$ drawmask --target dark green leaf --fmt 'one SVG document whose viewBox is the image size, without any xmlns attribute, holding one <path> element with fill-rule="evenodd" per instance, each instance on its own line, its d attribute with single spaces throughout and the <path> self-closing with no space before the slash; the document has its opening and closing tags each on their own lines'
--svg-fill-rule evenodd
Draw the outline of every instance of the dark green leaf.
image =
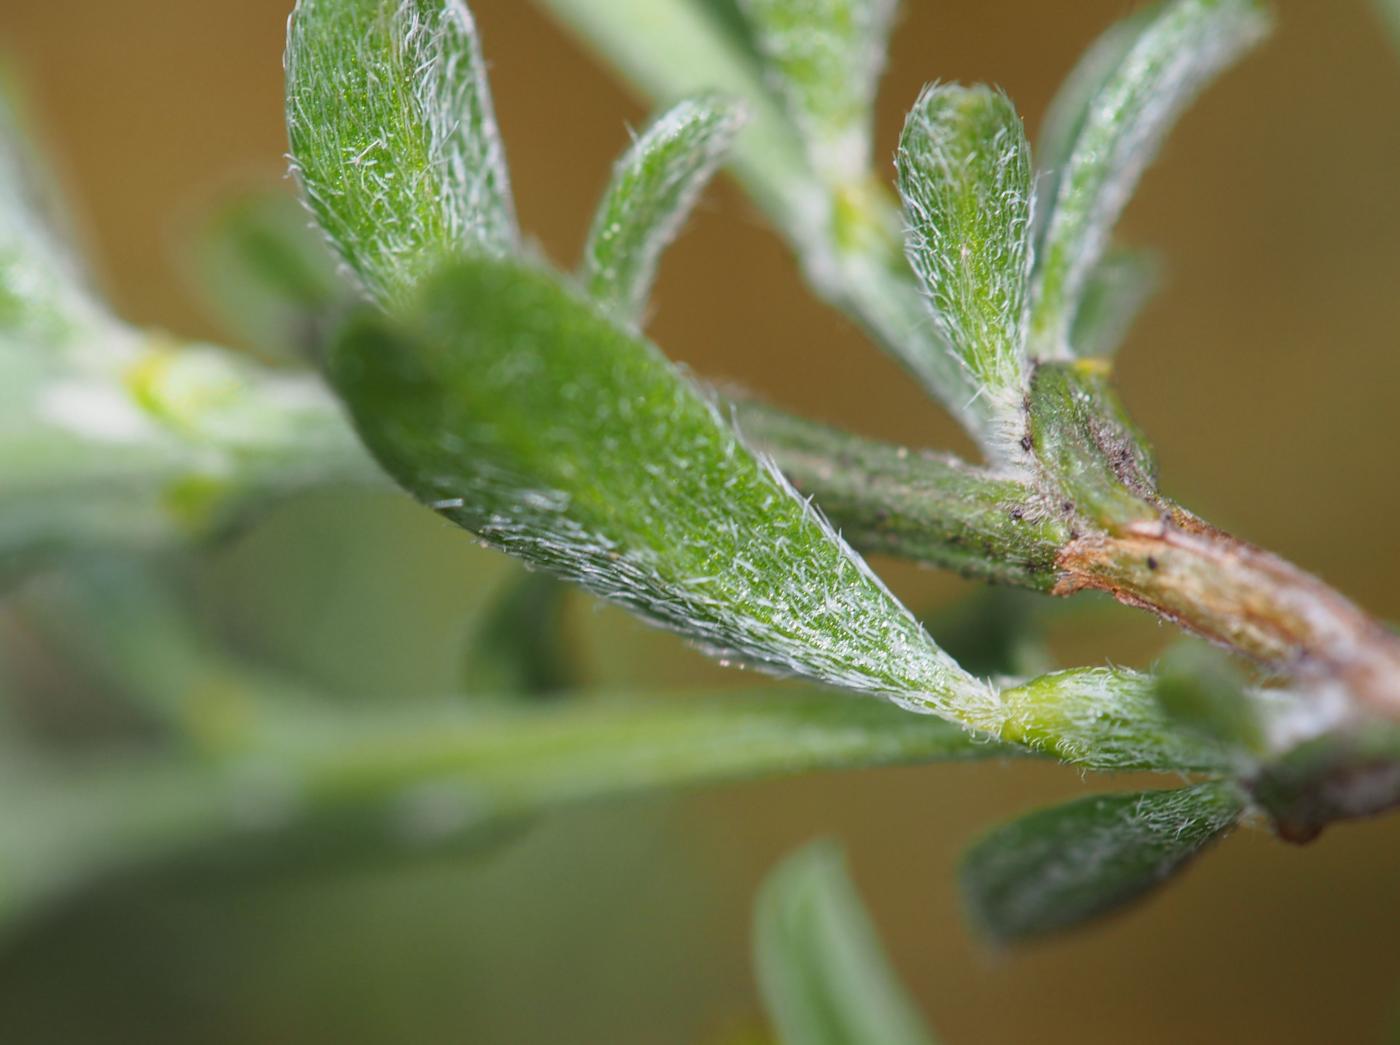
<svg viewBox="0 0 1400 1045">
<path fill-rule="evenodd" d="M 980 930 L 1000 942 L 1015 942 L 1064 930 L 1116 911 L 1162 884 L 1235 824 L 1243 810 L 1243 800 L 1235 785 L 1214 782 L 1181 789 L 1095 796 L 1035 812 L 992 831 L 966 854 L 959 876 L 972 919 Z"/>
<path fill-rule="evenodd" d="M 514 262 L 478 257 L 459 260 L 426 281 L 414 306 L 397 320 L 367 313 L 351 325 L 330 354 L 330 372 L 368 445 L 390 474 L 426 503 L 493 544 L 581 584 L 720 653 L 849 688 L 870 691 L 969 722 L 994 705 L 994 695 L 945 656 L 863 563 L 772 469 L 749 453 L 708 402 L 651 345 L 624 332 L 546 274 Z"/>
</svg>

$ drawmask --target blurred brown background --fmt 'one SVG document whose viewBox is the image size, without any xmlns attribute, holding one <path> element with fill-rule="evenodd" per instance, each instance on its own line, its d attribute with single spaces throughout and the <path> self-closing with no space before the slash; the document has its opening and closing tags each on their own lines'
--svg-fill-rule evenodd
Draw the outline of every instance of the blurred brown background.
<svg viewBox="0 0 1400 1045">
<path fill-rule="evenodd" d="M 1068 770 L 988 765 L 833 776 L 628 804 L 558 818 L 491 859 L 216 888 L 179 882 L 117 886 L 32 931 L 0 957 L 0 1039 L 7 1041 L 391 1042 L 737 1042 L 759 1023 L 746 950 L 750 897 L 763 872 L 796 844 L 819 833 L 841 837 L 898 966 L 947 1042 L 1380 1042 L 1400 994 L 1400 820 L 1338 829 L 1304 850 L 1241 832 L 1150 906 L 1085 934 L 1019 954 L 992 954 L 967 938 L 951 886 L 957 851 L 983 825 L 1087 786 Z M 1397 454 L 1400 433 L 1400 60 L 1363 0 L 1282 0 L 1278 34 L 1190 112 L 1125 218 L 1125 238 L 1161 249 L 1170 279 L 1121 353 L 1121 389 L 1158 449 L 1167 488 L 1210 518 L 1315 570 L 1386 619 L 1400 619 Z M 219 338 L 180 258 L 201 212 L 228 189 L 282 176 L 281 51 L 288 0 L 3 0 L 0 46 L 20 67 L 118 306 L 133 321 Z M 392 498 L 340 494 L 293 506 L 215 557 L 209 576 L 229 630 L 250 650 L 315 674 L 348 695 L 451 684 L 457 636 L 500 566 L 425 514 Z M 729 184 L 716 191 L 665 264 L 652 331 L 669 352 L 704 374 L 741 381 L 792 407 L 878 435 L 966 449 L 950 422 L 844 322 L 806 296 L 783 249 Z M 476 0 L 523 223 L 557 261 L 572 261 L 611 160 L 647 110 L 524 0 Z M 880 119 L 879 150 L 890 154 L 903 109 L 928 78 L 1003 84 L 1035 130 L 1053 88 L 1096 33 L 1131 6 L 1121 0 L 909 0 L 897 37 Z M 619 682 L 715 682 L 719 669 L 615 614 L 580 608 L 575 631 L 595 679 Z M 1145 662 L 1169 633 L 1111 607 L 1066 627 L 1061 651 L 1075 659 Z M 877 565 L 915 607 L 933 607 L 965 590 L 952 580 L 881 561 Z"/>
</svg>

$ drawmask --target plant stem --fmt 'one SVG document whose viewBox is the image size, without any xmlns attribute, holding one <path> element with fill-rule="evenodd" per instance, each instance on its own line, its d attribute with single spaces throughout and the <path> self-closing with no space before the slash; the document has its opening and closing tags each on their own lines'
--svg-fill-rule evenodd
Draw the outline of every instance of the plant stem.
<svg viewBox="0 0 1400 1045">
<path fill-rule="evenodd" d="M 857 437 L 745 401 L 735 406 L 740 426 L 818 504 L 857 546 L 992 581 L 1065 596 L 1089 589 L 1107 592 L 1121 603 L 1150 612 L 1267 667 L 1309 683 L 1339 685 L 1352 702 L 1383 718 L 1400 719 L 1400 639 L 1323 582 L 1272 554 L 1222 532 L 1155 494 L 1119 489 L 1125 503 L 1130 498 L 1151 518 L 1109 522 L 1068 493 L 1025 482 L 996 475 L 952 458 Z"/>
<path fill-rule="evenodd" d="M 1066 595 L 1083 590 L 1105 590 L 1122 604 L 1144 609 L 1260 663 L 1304 680 L 1339 683 L 1377 714 L 1400 720 L 1400 640 L 1334 589 L 1282 559 L 1219 530 L 1174 506 L 1156 521 L 1130 523 L 1119 533 L 1085 535 L 1067 544 L 1056 558 L 1060 577 L 1052 594 Z"/>
<path fill-rule="evenodd" d="M 812 495 L 852 543 L 868 551 L 883 552 L 958 572 L 966 577 L 1049 592 L 1061 581 L 1055 558 L 1071 536 L 1059 519 L 1045 519 L 1035 508 L 1038 492 L 1020 481 L 999 476 L 946 454 L 916 451 L 857 437 L 749 400 L 735 400 L 733 407 L 740 430 L 773 458 L 798 491 Z"/>
</svg>

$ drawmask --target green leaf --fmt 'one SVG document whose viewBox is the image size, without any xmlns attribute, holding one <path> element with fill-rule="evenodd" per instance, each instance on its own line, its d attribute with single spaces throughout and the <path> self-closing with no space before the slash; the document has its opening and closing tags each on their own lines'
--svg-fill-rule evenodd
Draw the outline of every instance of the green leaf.
<svg viewBox="0 0 1400 1045">
<path fill-rule="evenodd" d="M 1147 252 L 1120 248 L 1110 250 L 1089 275 L 1074 318 L 1070 339 L 1070 347 L 1075 356 L 1082 358 L 1108 358 L 1114 354 L 1143 307 L 1157 289 L 1160 278 L 1160 268 L 1155 256 Z"/>
<path fill-rule="evenodd" d="M 507 254 L 516 248 L 516 230 L 504 156 L 495 121 L 473 18 L 461 0 L 298 0 L 288 33 L 286 115 L 293 164 L 307 201 L 330 239 L 373 296 L 382 301 L 397 296 L 440 256 L 465 249 Z"/>
<path fill-rule="evenodd" d="M 345 295 L 344 285 L 322 237 L 311 228 L 305 210 L 284 193 L 248 193 L 227 202 L 213 214 L 195 247 L 195 259 L 204 291 L 226 327 L 261 352 L 283 360 L 303 360 L 317 342 L 317 329 L 327 310 Z"/>
<path fill-rule="evenodd" d="M 755 46 L 735 26 L 732 0 L 536 0 L 598 51 L 632 84 L 663 102 L 702 90 L 719 90 L 744 102 L 749 118 L 732 151 L 731 169 L 760 208 L 788 241 L 817 295 L 850 316 L 918 379 L 990 451 L 999 450 L 1003 427 L 992 422 L 977 397 L 978 387 L 928 319 L 923 293 L 903 254 L 898 205 L 874 178 L 838 189 L 818 178 L 784 108 L 765 85 Z"/>
<path fill-rule="evenodd" d="M 95 318 L 98 308 L 86 289 L 86 272 L 73 248 L 66 210 L 55 187 L 57 181 L 33 140 L 19 92 L 4 68 L 0 68 L 0 337 L 16 335 L 40 344 L 54 345 L 70 339 L 85 319 Z"/>
<path fill-rule="evenodd" d="M 647 301 L 661 252 L 673 239 L 728 149 L 742 121 L 742 108 L 717 96 L 707 95 L 683 100 L 660 115 L 616 164 L 611 181 L 598 208 L 584 251 L 581 279 L 588 292 L 620 322 L 636 326 Z"/>
<path fill-rule="evenodd" d="M 1265 35 L 1270 21 L 1258 0 L 1169 0 L 1109 31 L 1072 77 L 1049 125 L 1049 159 L 1054 165 L 1036 266 L 1036 290 L 1031 323 L 1032 353 L 1041 358 L 1066 358 L 1070 353 L 1071 326 L 1087 282 L 1105 248 L 1111 230 L 1142 173 L 1178 115 L 1211 80 Z"/>
<path fill-rule="evenodd" d="M 1095 40 L 1079 59 L 1052 99 L 1043 119 L 1035 149 L 1035 161 L 1039 177 L 1038 189 L 1042 202 L 1056 200 L 1061 179 L 1071 159 L 1075 146 L 1100 92 L 1113 76 L 1142 30 L 1156 16 L 1158 5 L 1150 3 L 1112 25 Z M 1051 208 L 1041 205 L 1035 215 L 1037 257 L 1043 248 L 1043 236 Z"/>
<path fill-rule="evenodd" d="M 861 179 L 870 166 L 873 110 L 879 77 L 884 67 L 889 32 L 898 0 L 744 0 L 742 7 L 754 29 L 754 37 L 770 69 L 770 77 L 806 143 L 814 168 L 829 182 L 839 186 Z"/>
<path fill-rule="evenodd" d="M 623 331 L 548 275 L 513 261 L 476 257 L 454 262 L 425 282 L 414 304 L 396 319 L 366 313 L 350 324 L 330 353 L 329 371 L 364 439 L 386 470 L 420 499 L 492 544 L 572 580 L 716 652 L 844 687 L 883 694 L 912 706 L 975 723 L 996 707 L 993 693 L 947 658 L 866 566 L 772 468 L 749 453 L 718 414 L 653 346 Z"/>
<path fill-rule="evenodd" d="M 782 109 L 765 86 L 757 57 L 716 5 L 692 0 L 537 0 L 543 6 L 609 58 L 629 81 L 663 105 L 700 92 L 720 91 L 743 102 L 748 119 L 745 130 L 736 139 L 732 156 L 733 166 L 764 209 L 781 228 L 794 232 L 809 228 L 821 215 L 823 192 L 809 168 L 801 145 Z"/>
<path fill-rule="evenodd" d="M 925 89 L 907 118 L 897 154 L 898 181 L 908 223 L 908 257 L 924 285 L 935 320 L 984 395 L 989 410 L 1019 410 L 1024 352 L 1027 283 L 1030 263 L 1031 159 L 1022 124 L 1007 96 L 990 88 L 937 85 Z"/>
<path fill-rule="evenodd" d="M 469 692 L 479 695 L 497 695 L 512 699 L 557 696 L 577 684 L 577 674 L 566 651 L 561 627 L 568 588 L 550 573 L 522 571 L 508 579 L 470 638 L 465 659 L 464 681 Z"/>
<path fill-rule="evenodd" d="M 208 675 L 192 674 L 190 683 L 216 681 L 242 705 L 240 742 L 219 758 L 113 756 L 41 768 L 6 760 L 0 774 L 0 929 L 110 874 L 190 862 L 217 868 L 305 862 L 342 866 L 350 857 L 401 858 L 471 847 L 497 837 L 503 826 L 552 809 L 631 793 L 825 769 L 970 759 L 1008 754 L 934 717 L 910 715 L 876 701 L 806 690 L 601 696 L 596 694 L 565 704 L 507 709 L 501 701 L 484 714 L 452 701 L 395 700 L 391 707 L 308 700 L 297 705 L 216 665 Z"/>
<path fill-rule="evenodd" d="M 849 877 L 840 851 L 833 843 L 819 841 L 788 857 L 764 882 L 756 904 L 754 935 L 755 960 L 762 997 L 783 1045 L 930 1045 L 933 1039 L 887 960 L 872 924 Z"/>
<path fill-rule="evenodd" d="M 1159 771 L 1235 772 L 1252 761 L 1248 750 L 1215 737 L 1186 729 L 1159 704 L 1154 677 L 1126 669 L 1098 667 L 1051 672 L 1001 692 L 1001 706 L 1004 722 L 997 735 L 1002 739 L 1086 768 L 1110 771 L 1142 770 Z"/>
<path fill-rule="evenodd" d="M 1169 650 L 1154 668 L 1156 698 L 1168 715 L 1185 728 L 1250 751 L 1262 751 L 1265 741 L 1263 729 L 1256 709 L 1248 699 L 1244 679 L 1223 653 L 1196 643 L 1178 645 Z"/>
<path fill-rule="evenodd" d="M 1244 809 L 1239 789 L 1228 783 L 1212 782 L 1188 788 L 1095 796 L 1035 812 L 994 830 L 966 853 L 959 877 L 971 917 L 979 929 L 998 942 L 1016 942 L 1068 929 L 1120 909 L 1162 884 L 1235 824 Z"/>
</svg>

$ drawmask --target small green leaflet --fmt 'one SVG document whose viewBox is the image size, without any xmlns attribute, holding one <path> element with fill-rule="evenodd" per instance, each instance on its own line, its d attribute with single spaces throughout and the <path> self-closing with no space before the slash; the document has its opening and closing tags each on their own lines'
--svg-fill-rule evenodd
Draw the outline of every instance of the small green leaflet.
<svg viewBox="0 0 1400 1045">
<path fill-rule="evenodd" d="M 1032 354 L 1040 358 L 1068 358 L 1070 329 L 1085 284 L 1103 252 L 1111 230 L 1167 131 L 1182 111 L 1209 82 L 1266 34 L 1270 20 L 1258 0 L 1169 0 L 1111 30 L 1088 53 L 1052 109 L 1047 138 L 1047 160 L 1052 166 L 1036 265 L 1036 290 L 1031 324 Z"/>
<path fill-rule="evenodd" d="M 755 906 L 754 955 L 761 994 L 782 1045 L 930 1045 L 934 1041 L 885 956 L 868 915 L 852 883 L 839 850 L 830 842 L 816 842 L 788 857 L 764 882 Z"/>
<path fill-rule="evenodd" d="M 754 29 L 755 40 L 769 67 L 770 78 L 806 144 L 814 168 L 829 184 L 848 185 L 864 175 L 870 164 L 872 115 L 879 77 L 884 67 L 889 32 L 897 5 L 896 0 L 741 0 L 741 6 Z"/>
<path fill-rule="evenodd" d="M 365 311 L 331 349 L 327 367 L 365 441 L 387 471 L 419 498 L 486 541 L 576 582 L 722 654 L 847 688 L 883 694 L 921 710 L 937 711 L 961 721 L 984 721 L 995 709 L 995 694 L 938 650 L 915 619 L 771 466 L 751 454 L 717 413 L 653 346 L 626 333 L 550 275 L 516 262 L 479 256 L 455 260 L 425 282 L 412 304 L 389 317 Z"/>
<path fill-rule="evenodd" d="M 330 239 L 376 300 L 385 301 L 402 293 L 432 260 L 451 251 L 478 250 L 499 254 L 514 251 L 517 236 L 507 172 L 473 20 L 462 0 L 298 0 L 288 32 L 286 113 L 292 160 L 307 201 Z"/>
<path fill-rule="evenodd" d="M 991 938 L 1005 944 L 1049 934 L 1113 912 L 1162 884 L 1235 824 L 1243 811 L 1242 795 L 1232 783 L 1210 782 L 1187 788 L 1094 796 L 1035 812 L 996 829 L 968 851 L 959 876 L 972 921 Z"/>
<path fill-rule="evenodd" d="M 991 408 L 1019 410 L 1030 259 L 1031 158 L 1023 127 L 1008 97 L 985 86 L 935 85 L 925 89 L 906 121 L 897 156 L 898 183 L 908 222 L 907 250 L 910 263 L 924 284 L 934 318 Z"/>
<path fill-rule="evenodd" d="M 640 322 L 662 250 L 672 241 L 710 177 L 724 157 L 743 118 L 739 105 L 710 94 L 683 100 L 660 115 L 615 165 L 612 179 L 600 203 L 584 251 L 581 279 L 589 294 L 620 322 L 632 326 Z"/>
</svg>

